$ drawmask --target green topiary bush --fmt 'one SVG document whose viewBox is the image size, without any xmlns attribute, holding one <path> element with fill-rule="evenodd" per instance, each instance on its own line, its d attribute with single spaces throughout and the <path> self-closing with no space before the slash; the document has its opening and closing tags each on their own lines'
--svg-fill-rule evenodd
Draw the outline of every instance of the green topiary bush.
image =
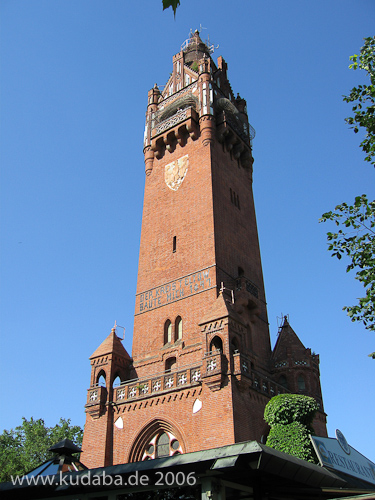
<svg viewBox="0 0 375 500">
<path fill-rule="evenodd" d="M 309 426 L 312 422 L 314 416 L 319 407 L 315 399 L 307 396 L 295 394 L 281 394 L 272 398 L 266 406 L 264 416 L 265 420 L 271 427 L 276 424 L 289 424 L 293 422 L 299 422 L 305 425 Z"/>
<path fill-rule="evenodd" d="M 313 463 L 317 463 L 316 456 L 309 437 L 310 433 L 306 426 L 298 422 L 293 422 L 285 425 L 281 424 L 274 425 L 271 429 L 267 439 L 266 445 L 277 450 Z"/>
<path fill-rule="evenodd" d="M 294 394 L 281 394 L 272 398 L 266 406 L 264 416 L 265 421 L 270 425 L 271 429 L 267 440 L 266 445 L 278 450 L 289 454 L 313 463 L 317 463 L 317 459 L 310 440 L 309 436 L 313 431 L 311 424 L 315 414 L 319 407 L 315 399 L 307 396 Z"/>
</svg>

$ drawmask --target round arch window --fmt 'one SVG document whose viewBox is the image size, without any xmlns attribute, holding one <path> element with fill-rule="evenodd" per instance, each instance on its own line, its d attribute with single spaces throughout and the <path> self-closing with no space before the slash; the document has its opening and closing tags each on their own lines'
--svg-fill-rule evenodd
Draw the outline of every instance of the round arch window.
<svg viewBox="0 0 375 500">
<path fill-rule="evenodd" d="M 215 336 L 212 340 L 210 344 L 210 350 L 211 352 L 216 350 L 217 351 L 223 352 L 223 344 L 222 340 L 219 336 Z"/>
<path fill-rule="evenodd" d="M 177 316 L 176 320 L 175 321 L 175 340 L 181 340 L 182 338 L 182 329 L 183 325 L 181 316 Z"/>
<path fill-rule="evenodd" d="M 169 319 L 165 322 L 164 327 L 164 344 L 170 343 L 172 340 L 172 324 L 170 320 Z"/>
<path fill-rule="evenodd" d="M 176 357 L 171 357 L 167 359 L 165 363 L 165 371 L 168 372 L 169 372 L 176 367 Z"/>
</svg>

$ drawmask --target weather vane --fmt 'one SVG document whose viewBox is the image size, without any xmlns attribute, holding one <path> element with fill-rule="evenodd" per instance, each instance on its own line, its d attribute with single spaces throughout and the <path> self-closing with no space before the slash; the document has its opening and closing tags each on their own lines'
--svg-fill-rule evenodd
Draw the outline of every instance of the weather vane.
<svg viewBox="0 0 375 500">
<path fill-rule="evenodd" d="M 118 325 L 117 326 L 117 322 L 115 319 L 114 329 L 116 333 L 116 329 L 118 328 L 122 328 L 123 330 L 123 338 L 120 340 L 124 340 L 125 336 L 125 327 Z"/>
</svg>

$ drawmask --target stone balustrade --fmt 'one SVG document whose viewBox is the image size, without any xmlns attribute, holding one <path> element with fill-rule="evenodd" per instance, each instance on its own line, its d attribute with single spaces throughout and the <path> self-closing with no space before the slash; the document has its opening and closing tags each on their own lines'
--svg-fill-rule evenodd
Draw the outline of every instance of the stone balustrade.
<svg viewBox="0 0 375 500">
<path fill-rule="evenodd" d="M 118 403 L 126 402 L 137 399 L 156 395 L 168 391 L 181 389 L 199 384 L 201 380 L 201 366 L 196 366 L 183 369 L 174 370 L 155 375 L 149 378 L 139 379 L 125 382 L 115 389 L 114 400 Z"/>
</svg>

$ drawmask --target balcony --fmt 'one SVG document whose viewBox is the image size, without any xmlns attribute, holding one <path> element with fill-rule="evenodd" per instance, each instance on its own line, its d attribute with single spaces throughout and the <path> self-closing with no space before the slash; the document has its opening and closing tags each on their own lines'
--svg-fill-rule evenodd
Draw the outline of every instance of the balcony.
<svg viewBox="0 0 375 500">
<path fill-rule="evenodd" d="M 105 406 L 107 399 L 107 391 L 106 387 L 95 385 L 88 389 L 87 399 L 87 403 L 85 406 L 87 414 L 88 412 L 93 418 L 97 418 L 105 412 Z"/>
<path fill-rule="evenodd" d="M 238 352 L 233 354 L 233 372 L 235 376 L 239 376 L 241 377 L 243 375 L 249 378 L 252 378 L 251 373 L 251 363 L 249 359 L 245 356 L 242 354 Z"/>
<path fill-rule="evenodd" d="M 118 404 L 125 403 L 161 394 L 168 392 L 175 391 L 189 387 L 199 385 L 201 381 L 201 367 L 196 365 L 192 367 L 185 367 L 175 370 L 154 375 L 149 378 L 141 378 L 125 382 L 115 389 L 114 394 L 114 401 Z"/>
<path fill-rule="evenodd" d="M 227 371 L 227 362 L 226 358 L 220 350 L 215 350 L 206 353 L 203 359 L 202 376 L 203 381 L 207 384 L 212 391 L 220 390 L 224 376 Z"/>
</svg>

